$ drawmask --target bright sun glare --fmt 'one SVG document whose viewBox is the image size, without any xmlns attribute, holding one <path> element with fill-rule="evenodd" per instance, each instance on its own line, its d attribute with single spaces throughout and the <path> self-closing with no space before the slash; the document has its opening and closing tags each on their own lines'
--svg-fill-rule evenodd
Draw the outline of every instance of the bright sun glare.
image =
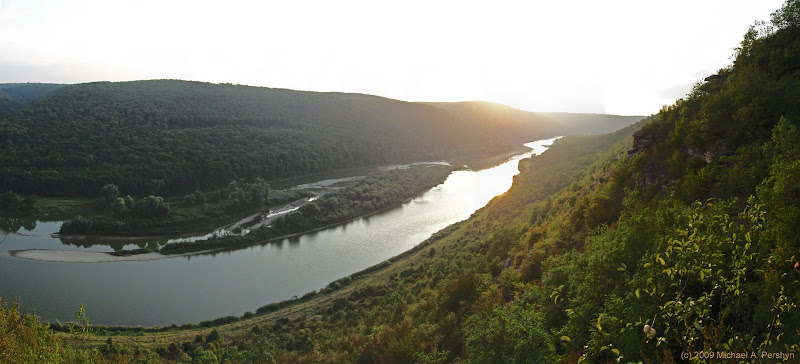
<svg viewBox="0 0 800 364">
<path fill-rule="evenodd" d="M 537 2 L 413 1 L 391 3 L 366 1 L 232 2 L 192 1 L 114 1 L 88 0 L 53 3 L 39 0 L 5 0 L 0 5 L 0 82 L 51 82 L 74 83 L 102 80 L 112 81 L 163 78 L 223 82 L 293 89 L 366 93 L 412 101 L 444 101 L 487 100 L 535 111 L 561 111 L 624 114 L 650 114 L 685 94 L 694 82 L 730 63 L 729 57 L 749 25 L 777 8 L 781 1 L 670 1 L 656 2 L 626 1 Z"/>
</svg>

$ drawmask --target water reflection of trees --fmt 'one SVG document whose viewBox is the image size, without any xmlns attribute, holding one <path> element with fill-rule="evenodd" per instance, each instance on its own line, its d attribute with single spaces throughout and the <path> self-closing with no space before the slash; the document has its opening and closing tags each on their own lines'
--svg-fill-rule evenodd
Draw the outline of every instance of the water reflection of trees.
<svg viewBox="0 0 800 364">
<path fill-rule="evenodd" d="M 5 235 L 12 233 L 17 233 L 21 229 L 29 231 L 35 229 L 37 221 L 35 219 L 20 217 L 0 217 L 0 232 Z"/>
<path fill-rule="evenodd" d="M 96 246 L 108 246 L 114 251 L 122 251 L 125 247 L 133 245 L 139 248 L 145 248 L 155 250 L 163 246 L 166 242 L 161 240 L 145 241 L 137 241 L 113 239 L 114 240 L 90 239 L 70 238 L 58 237 L 62 244 L 83 248 L 90 248 Z"/>
</svg>

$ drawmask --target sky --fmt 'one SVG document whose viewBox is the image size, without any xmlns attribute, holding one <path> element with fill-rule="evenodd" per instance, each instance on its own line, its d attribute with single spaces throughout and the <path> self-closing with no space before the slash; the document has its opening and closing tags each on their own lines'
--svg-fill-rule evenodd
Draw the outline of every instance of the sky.
<svg viewBox="0 0 800 364">
<path fill-rule="evenodd" d="M 366 93 L 409 101 L 492 101 L 531 111 L 589 112 L 628 115 L 648 115 L 684 96 L 695 82 L 730 64 L 734 50 L 755 20 L 764 20 L 783 3 L 779 0 L 559 1 L 338 1 L 68 0 L 0 0 L 0 82 L 37 82 L 72 83 L 150 79 L 180 79 L 306 90 Z"/>
</svg>

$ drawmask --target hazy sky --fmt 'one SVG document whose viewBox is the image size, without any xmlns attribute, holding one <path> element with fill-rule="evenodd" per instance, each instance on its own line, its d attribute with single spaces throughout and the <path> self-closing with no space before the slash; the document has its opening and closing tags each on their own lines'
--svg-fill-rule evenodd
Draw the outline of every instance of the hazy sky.
<svg viewBox="0 0 800 364">
<path fill-rule="evenodd" d="M 533 111 L 560 111 L 626 114 L 651 114 L 687 93 L 694 82 L 729 64 L 734 50 L 753 21 L 764 20 L 783 3 L 779 0 L 559 1 L 348 1 L 274 1 L 80 0 L 58 1 L 30 0 L 0 0 L 0 82 L 46 82 L 69 83 L 167 78 L 234 83 L 305 90 L 359 92 L 412 101 L 490 100 Z"/>
</svg>

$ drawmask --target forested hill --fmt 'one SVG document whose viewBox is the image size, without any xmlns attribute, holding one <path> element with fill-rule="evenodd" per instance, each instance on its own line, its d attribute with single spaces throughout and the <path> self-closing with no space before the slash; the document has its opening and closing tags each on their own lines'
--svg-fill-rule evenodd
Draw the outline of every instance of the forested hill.
<svg viewBox="0 0 800 364">
<path fill-rule="evenodd" d="M 561 133 L 551 120 L 537 119 L 507 122 L 487 122 L 426 104 L 406 102 L 360 94 L 307 92 L 269 88 L 170 80 L 155 80 L 116 83 L 102 82 L 65 86 L 0 118 L 0 190 L 10 189 L 19 193 L 64 196 L 93 195 L 104 183 L 113 183 L 132 195 L 171 195 L 223 186 L 233 180 L 263 178 L 268 180 L 344 168 L 419 160 L 429 160 L 498 154 L 510 151 L 528 141 Z M 629 118 L 613 119 L 625 123 L 634 120 Z M 581 130 L 580 122 L 572 130 Z"/>
</svg>

